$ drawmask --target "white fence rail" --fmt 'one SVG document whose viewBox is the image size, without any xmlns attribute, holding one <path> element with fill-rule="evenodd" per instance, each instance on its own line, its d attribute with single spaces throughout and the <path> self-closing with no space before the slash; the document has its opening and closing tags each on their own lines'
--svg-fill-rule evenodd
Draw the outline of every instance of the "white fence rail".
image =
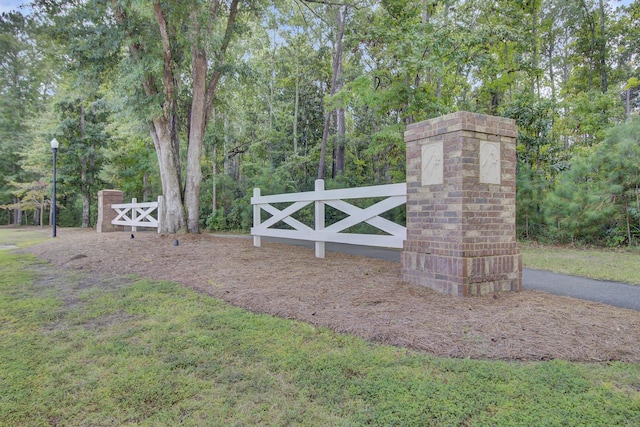
<svg viewBox="0 0 640 427">
<path fill-rule="evenodd" d="M 133 198 L 131 203 L 121 204 L 112 204 L 111 208 L 115 210 L 117 214 L 116 218 L 110 222 L 114 225 L 130 226 L 132 231 L 137 231 L 137 227 L 147 227 L 159 229 L 160 215 L 162 200 L 162 196 L 159 196 L 157 202 L 153 202 L 137 203 L 137 199 Z M 156 217 L 153 217 L 154 210 Z"/>
<path fill-rule="evenodd" d="M 261 246 L 261 237 L 275 237 L 314 241 L 316 257 L 325 258 L 325 242 L 330 242 L 381 247 L 402 248 L 406 235 L 406 227 L 379 216 L 385 212 L 406 203 L 406 183 L 344 189 L 324 190 L 324 180 L 315 180 L 315 191 L 307 192 L 261 196 L 259 188 L 255 188 L 251 202 L 253 206 L 253 226 L 251 230 L 255 246 Z M 292 215 L 314 202 L 314 229 L 295 219 Z M 345 229 L 365 222 L 388 234 L 368 234 L 342 233 Z M 325 225 L 325 204 L 347 214 L 346 218 L 329 225 Z M 353 205 L 342 199 L 383 198 L 384 199 L 364 209 Z M 282 221 L 293 229 L 282 229 L 270 228 Z M 292 203 L 282 210 L 271 205 L 275 203 Z M 261 216 L 262 209 L 272 216 L 262 223 Z"/>
</svg>

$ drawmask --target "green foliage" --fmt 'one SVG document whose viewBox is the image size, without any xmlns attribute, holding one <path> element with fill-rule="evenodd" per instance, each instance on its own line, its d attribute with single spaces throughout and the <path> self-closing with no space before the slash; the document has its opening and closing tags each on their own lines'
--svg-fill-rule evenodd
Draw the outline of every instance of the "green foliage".
<svg viewBox="0 0 640 427">
<path fill-rule="evenodd" d="M 217 231 L 228 230 L 229 228 L 227 221 L 227 215 L 222 207 L 221 209 L 217 209 L 207 216 L 205 221 L 204 228 L 211 231 Z"/>
<path fill-rule="evenodd" d="M 562 242 L 583 241 L 587 243 L 596 243 L 602 240 L 607 232 L 614 226 L 612 219 L 612 207 L 607 200 L 607 195 L 602 192 L 597 167 L 593 164 L 591 156 L 585 157 L 574 157 L 571 162 L 571 168 L 558 177 L 553 192 L 548 194 L 546 202 L 546 215 L 553 235 Z"/>
<path fill-rule="evenodd" d="M 640 104 L 637 60 L 640 14 L 636 2 L 615 11 L 608 2 L 447 1 L 443 2 L 374 1 L 349 8 L 343 47 L 343 67 L 337 93 L 330 97 L 337 5 L 283 1 L 268 6 L 261 1 L 243 2 L 233 29 L 234 38 L 223 56 L 218 54 L 225 35 L 224 11 L 215 21 L 207 11 L 210 2 L 181 1 L 162 3 L 173 57 L 165 69 L 160 33 L 152 2 L 63 2 L 39 0 L 32 2 L 33 17 L 5 13 L 1 18 L 0 60 L 0 223 L 16 221 L 21 212 L 8 207 L 31 206 L 13 193 L 15 185 L 49 181 L 50 154 L 42 149 L 53 135 L 60 136 L 61 214 L 69 224 L 78 224 L 78 200 L 84 196 L 85 207 L 95 201 L 95 191 L 107 186 L 124 190 L 126 198 L 153 200 L 163 191 L 155 146 L 149 132 L 149 120 L 166 113 L 181 168 L 179 194 L 186 187 L 186 148 L 183 143 L 191 133 L 192 84 L 191 67 L 192 48 L 204 48 L 209 65 L 208 76 L 220 72 L 204 142 L 203 175 L 199 212 L 201 226 L 247 230 L 251 223 L 250 193 L 255 186 L 271 193 L 310 190 L 317 175 L 325 116 L 332 107 L 345 107 L 344 135 L 332 124 L 327 142 L 326 183 L 334 188 L 402 182 L 405 174 L 404 129 L 410 123 L 460 110 L 514 117 L 518 125 L 518 235 L 530 239 L 589 240 L 612 245 L 632 243 L 637 239 L 639 207 L 632 200 L 629 177 L 600 177 L 602 167 L 625 171 L 627 166 L 599 165 L 593 174 L 587 171 L 609 129 L 636 115 Z M 164 77 L 169 70 L 174 73 L 173 103 L 168 105 Z M 84 158 L 92 158 L 86 181 L 82 179 Z M 344 148 L 344 171 L 336 162 Z M 561 178 L 571 161 L 575 172 Z M 83 109 L 87 116 L 83 133 L 80 124 Z M 590 187 L 577 183 L 582 173 Z M 213 207 L 214 181 L 217 193 Z"/>
<path fill-rule="evenodd" d="M 580 92 L 576 94 L 569 94 L 563 104 L 567 111 L 563 125 L 567 134 L 570 139 L 572 144 L 579 145 L 592 146 L 603 140 L 607 129 L 616 123 L 620 122 L 623 117 L 623 108 L 617 98 L 617 93 L 612 92 L 606 93 L 593 91 L 589 92 Z"/>
<path fill-rule="evenodd" d="M 307 324 L 250 313 L 170 282 L 134 281 L 112 276 L 106 281 L 95 276 L 48 270 L 45 287 L 40 274 L 33 274 L 34 258 L 0 252 L 0 331 L 0 385 L 4 393 L 0 405 L 0 425 L 113 425 L 136 424 L 171 425 L 437 425 L 502 425 L 525 426 L 543 422 L 547 425 L 634 425 L 640 422 L 640 401 L 636 384 L 640 368 L 633 363 L 577 364 L 560 361 L 530 363 L 445 359 L 372 343 Z"/>
<path fill-rule="evenodd" d="M 638 138 L 640 127 L 640 121 L 634 120 L 612 128 L 603 142 L 589 150 L 584 150 L 583 154 L 572 159 L 570 170 L 563 172 L 558 178 L 553 192 L 548 195 L 546 205 L 548 220 L 556 235 L 562 241 L 583 241 L 589 243 L 604 243 L 615 246 L 625 242 L 631 246 L 638 238 L 638 205 L 640 198 L 640 170 L 638 166 L 640 159 L 640 144 Z"/>
<path fill-rule="evenodd" d="M 598 158 L 597 162 L 606 173 L 605 178 L 605 191 L 609 193 L 613 203 L 616 207 L 615 217 L 618 224 L 618 232 L 612 236 L 616 245 L 626 240 L 629 246 L 640 241 L 640 120 L 637 119 L 611 129 L 597 154 Z"/>
<path fill-rule="evenodd" d="M 135 197 L 140 202 L 154 201 L 162 192 L 155 151 L 145 139 L 135 134 L 123 134 L 123 136 L 111 138 L 110 142 L 103 151 L 105 163 L 100 172 L 100 180 L 114 188 L 123 191 L 124 199 L 128 200 Z"/>
<path fill-rule="evenodd" d="M 105 131 L 105 124 L 108 117 L 108 107 L 103 99 L 94 98 L 90 95 L 88 100 L 85 94 L 77 96 L 73 93 L 64 95 L 56 101 L 55 108 L 58 113 L 58 136 L 60 144 L 58 160 L 61 179 L 71 192 L 91 192 L 96 193 L 104 184 L 98 180 L 98 173 L 102 166 L 102 147 L 106 144 L 108 137 Z"/>
<path fill-rule="evenodd" d="M 25 18 L 19 13 L 12 12 L 0 14 L 0 206 L 16 205 L 21 207 L 21 200 L 14 195 L 15 186 L 9 183 L 25 184 L 40 181 L 42 175 L 26 168 L 20 167 L 33 136 L 33 130 L 30 125 L 30 119 L 39 113 L 48 94 L 40 92 L 45 88 L 46 64 L 34 40 L 35 22 L 29 18 Z M 10 209 L 0 211 L 0 219 L 3 224 L 19 222 L 17 216 L 11 218 Z"/>
<path fill-rule="evenodd" d="M 528 164 L 524 163 L 518 163 L 516 179 L 516 219 L 517 237 L 525 239 L 539 239 L 545 236 L 545 224 L 543 210 L 545 190 L 548 185 L 547 181 L 541 173 L 533 172 Z"/>
</svg>

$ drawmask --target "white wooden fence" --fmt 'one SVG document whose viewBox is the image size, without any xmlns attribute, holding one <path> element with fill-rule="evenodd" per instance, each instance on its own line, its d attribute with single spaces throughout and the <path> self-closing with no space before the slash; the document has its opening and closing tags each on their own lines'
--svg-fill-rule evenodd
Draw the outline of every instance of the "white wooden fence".
<svg viewBox="0 0 640 427">
<path fill-rule="evenodd" d="M 402 248 L 406 235 L 406 227 L 381 217 L 379 215 L 401 205 L 406 203 L 406 183 L 333 190 L 324 190 L 324 180 L 315 180 L 315 191 L 307 192 L 261 196 L 259 188 L 255 188 L 251 202 L 253 206 L 253 226 L 251 230 L 255 246 L 261 246 L 261 237 L 275 237 L 314 241 L 316 257 L 325 258 L 325 242 L 330 242 L 381 247 Z M 314 229 L 295 219 L 291 215 L 314 202 Z M 340 233 L 348 228 L 365 222 L 388 234 L 372 234 Z M 325 204 L 347 214 L 346 218 L 329 225 L 325 225 Z M 341 199 L 377 198 L 385 198 L 369 207 L 362 209 Z M 282 229 L 270 228 L 282 221 L 293 229 Z M 271 205 L 273 203 L 292 203 L 282 210 Z M 262 223 L 261 216 L 262 209 L 272 215 Z"/>
<path fill-rule="evenodd" d="M 133 198 L 131 203 L 121 204 L 112 204 L 111 208 L 115 210 L 117 214 L 116 218 L 111 221 L 111 224 L 116 225 L 130 226 L 132 231 L 137 231 L 137 227 L 144 227 L 157 228 L 159 233 L 160 211 L 160 207 L 162 203 L 162 196 L 159 196 L 157 202 L 137 203 L 136 198 Z M 156 217 L 152 216 L 155 210 Z"/>
</svg>

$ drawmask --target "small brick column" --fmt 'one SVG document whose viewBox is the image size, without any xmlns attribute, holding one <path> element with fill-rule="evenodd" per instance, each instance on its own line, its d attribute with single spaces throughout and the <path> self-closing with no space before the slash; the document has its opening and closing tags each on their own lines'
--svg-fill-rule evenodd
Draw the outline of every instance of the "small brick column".
<svg viewBox="0 0 640 427">
<path fill-rule="evenodd" d="M 517 125 L 510 119 L 465 112 L 458 112 L 434 119 L 410 125 L 405 133 L 407 164 L 407 237 L 401 257 L 403 281 L 426 286 L 442 292 L 460 296 L 475 296 L 501 291 L 517 291 L 522 289 L 521 258 L 516 239 L 515 217 L 516 165 L 516 147 Z"/>
<path fill-rule="evenodd" d="M 110 208 L 112 204 L 121 204 L 123 201 L 123 192 L 118 190 L 102 190 L 98 192 L 98 217 L 96 227 L 98 232 L 124 231 L 124 226 L 112 225 L 111 222 L 117 215 L 114 209 Z"/>
</svg>

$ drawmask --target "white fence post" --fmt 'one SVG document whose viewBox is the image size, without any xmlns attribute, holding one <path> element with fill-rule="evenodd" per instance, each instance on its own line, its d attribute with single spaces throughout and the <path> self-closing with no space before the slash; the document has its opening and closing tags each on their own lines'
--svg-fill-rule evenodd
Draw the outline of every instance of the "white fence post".
<svg viewBox="0 0 640 427">
<path fill-rule="evenodd" d="M 321 200 L 315 200 L 315 228 L 316 232 L 323 230 L 325 226 L 325 203 Z M 325 241 L 315 241 L 315 256 L 319 258 L 325 258 Z M 315 187 L 314 189 L 316 193 L 324 191 L 324 180 L 318 178 L 315 182 Z"/>
<path fill-rule="evenodd" d="M 164 201 L 162 195 L 159 195 L 157 201 L 157 233 L 161 233 L 164 229 L 162 225 L 163 223 L 163 219 L 162 214 L 164 206 L 163 205 Z"/>
<path fill-rule="evenodd" d="M 253 204 L 253 227 L 257 229 L 260 225 L 261 221 L 261 207 L 257 204 Z M 261 236 L 257 235 L 253 235 L 253 241 L 254 247 L 261 247 Z M 254 188 L 253 193 L 253 197 L 258 198 L 261 194 L 260 188 Z"/>
<path fill-rule="evenodd" d="M 135 223 L 137 218 L 137 211 L 135 207 L 132 207 L 131 212 L 131 218 L 133 223 Z M 132 198 L 131 201 L 132 204 L 137 204 L 137 198 Z M 132 232 L 136 232 L 137 231 L 137 227 L 136 226 L 132 226 L 131 229 Z"/>
</svg>

